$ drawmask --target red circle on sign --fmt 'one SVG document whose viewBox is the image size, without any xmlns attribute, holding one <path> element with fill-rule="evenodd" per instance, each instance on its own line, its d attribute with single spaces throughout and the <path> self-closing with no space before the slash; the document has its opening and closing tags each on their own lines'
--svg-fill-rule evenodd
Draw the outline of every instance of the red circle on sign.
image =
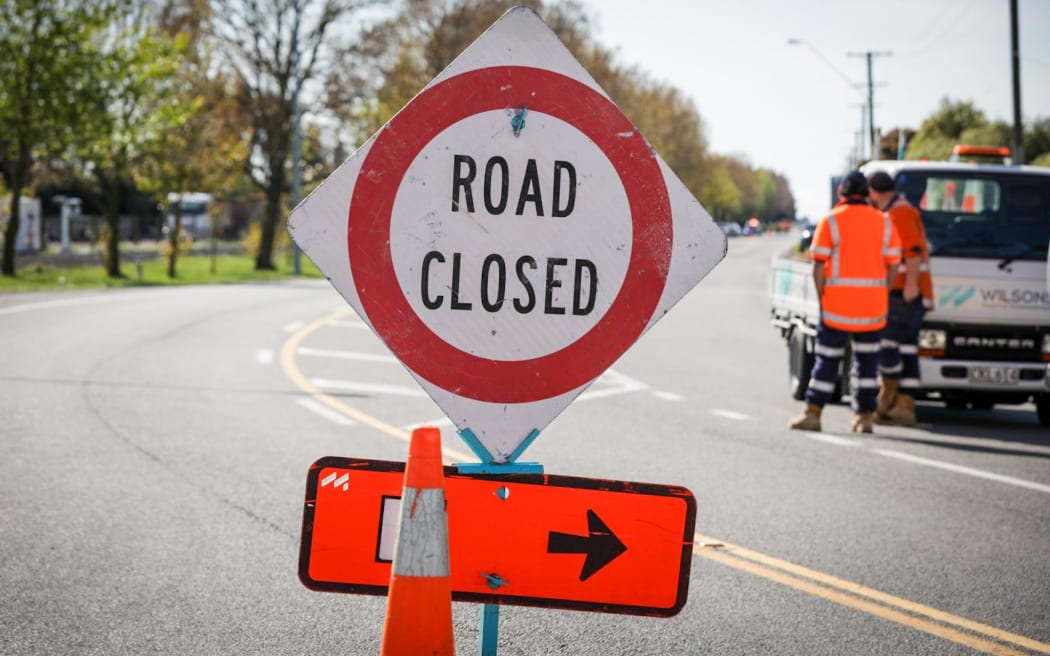
<svg viewBox="0 0 1050 656">
<path fill-rule="evenodd" d="M 614 104 L 592 88 L 564 75 L 536 68 L 507 66 L 478 69 L 447 79 L 421 92 L 377 135 L 359 173 L 351 200 L 348 221 L 348 256 L 360 302 L 374 328 L 397 357 L 417 375 L 452 394 L 490 403 L 527 403 L 555 397 L 579 387 L 600 375 L 641 335 L 652 316 L 662 295 L 671 257 L 673 228 L 670 204 L 659 164 L 649 145 Z M 626 277 L 615 299 L 599 322 L 573 343 L 547 355 L 524 360 L 502 361 L 475 356 L 451 345 L 435 334 L 419 317 L 408 302 L 398 282 L 390 251 L 390 228 L 394 201 L 408 167 L 433 138 L 455 123 L 476 114 L 496 110 L 517 110 L 523 107 L 561 119 L 588 137 L 603 153 L 617 171 L 626 193 L 631 214 L 633 241 Z M 527 123 L 522 138 L 529 138 Z"/>
</svg>

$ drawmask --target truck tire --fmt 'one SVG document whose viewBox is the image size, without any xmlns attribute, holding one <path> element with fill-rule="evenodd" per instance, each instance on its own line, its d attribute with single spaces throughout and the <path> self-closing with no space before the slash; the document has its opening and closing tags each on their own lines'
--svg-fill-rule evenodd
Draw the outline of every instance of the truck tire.
<svg viewBox="0 0 1050 656">
<path fill-rule="evenodd" d="M 792 330 L 789 339 L 789 387 L 792 398 L 799 401 L 804 400 L 814 362 L 814 354 L 808 349 L 807 340 L 800 330 Z"/>
<path fill-rule="evenodd" d="M 1050 426 L 1050 393 L 1037 394 L 1035 400 L 1037 414 L 1040 424 L 1046 426 Z"/>
</svg>

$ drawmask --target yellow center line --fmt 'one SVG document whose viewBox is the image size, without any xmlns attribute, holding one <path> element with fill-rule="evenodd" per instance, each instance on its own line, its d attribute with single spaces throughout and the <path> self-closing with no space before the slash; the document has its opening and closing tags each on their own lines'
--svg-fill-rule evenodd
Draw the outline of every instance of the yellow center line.
<svg viewBox="0 0 1050 656">
<path fill-rule="evenodd" d="M 326 393 L 309 381 L 301 372 L 295 362 L 295 354 L 300 344 L 309 334 L 331 322 L 353 316 L 353 312 L 349 309 L 338 311 L 315 321 L 301 328 L 286 341 L 281 350 L 280 361 L 283 371 L 293 384 L 316 400 L 362 424 L 369 426 L 381 432 L 408 443 L 412 433 L 397 426 L 391 425 L 342 402 Z M 442 447 L 442 452 L 448 462 L 473 462 L 478 458 L 453 449 Z"/>
<path fill-rule="evenodd" d="M 712 560 L 858 610 L 968 646 L 990 654 L 1024 654 L 1011 648 L 914 616 L 918 615 L 1005 642 L 1011 643 L 1039 653 L 1050 654 L 1050 644 L 1044 643 L 914 602 L 818 571 L 738 546 L 724 543 L 712 537 L 694 534 L 694 555 Z"/>
<path fill-rule="evenodd" d="M 694 555 L 761 577 L 838 604 L 996 656 L 1026 656 L 1025 652 L 985 639 L 991 638 L 1043 654 L 1050 654 L 1050 645 L 955 615 L 821 572 L 697 533 L 694 537 Z M 329 323 L 353 315 L 350 309 L 339 311 L 309 324 L 292 335 L 282 348 L 280 358 L 282 369 L 291 381 L 305 393 L 333 409 L 359 422 L 405 442 L 409 441 L 410 433 L 399 427 L 386 423 L 327 394 L 310 382 L 301 372 L 295 362 L 295 354 L 302 341 L 311 333 Z M 443 446 L 442 451 L 448 462 L 471 462 L 477 458 Z"/>
</svg>

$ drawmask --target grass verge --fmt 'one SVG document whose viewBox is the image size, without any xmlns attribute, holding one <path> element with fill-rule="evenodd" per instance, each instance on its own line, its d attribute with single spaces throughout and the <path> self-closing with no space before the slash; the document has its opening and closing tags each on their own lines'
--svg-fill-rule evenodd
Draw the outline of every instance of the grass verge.
<svg viewBox="0 0 1050 656">
<path fill-rule="evenodd" d="M 128 257 L 122 263 L 123 278 L 109 278 L 101 265 L 54 266 L 46 264 L 31 264 L 18 268 L 16 277 L 0 276 L 0 293 L 59 290 L 212 284 L 268 281 L 294 278 L 290 262 L 278 261 L 276 271 L 256 271 L 253 256 L 224 254 L 213 257 L 209 255 L 190 255 L 178 258 L 176 278 L 168 278 L 166 259 L 156 258 L 136 262 Z M 308 258 L 303 256 L 301 260 L 301 278 L 322 278 L 322 275 Z"/>
</svg>

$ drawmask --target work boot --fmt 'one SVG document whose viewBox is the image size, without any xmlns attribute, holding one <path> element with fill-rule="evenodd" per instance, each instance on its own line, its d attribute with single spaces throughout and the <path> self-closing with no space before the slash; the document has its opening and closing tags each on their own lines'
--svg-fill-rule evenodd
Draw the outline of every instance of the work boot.
<svg viewBox="0 0 1050 656">
<path fill-rule="evenodd" d="M 850 432 L 867 433 L 873 433 L 873 413 L 868 413 L 857 413 L 852 420 L 850 427 Z"/>
<path fill-rule="evenodd" d="M 814 431 L 821 431 L 821 423 L 820 418 L 823 407 L 813 404 L 807 403 L 801 414 L 789 421 L 789 427 L 792 429 Z"/>
<path fill-rule="evenodd" d="M 893 406 L 898 396 L 899 383 L 899 379 L 882 378 L 877 397 L 877 406 L 875 412 L 876 421 L 886 418 L 887 414 Z"/>
<path fill-rule="evenodd" d="M 897 397 L 896 402 L 886 415 L 886 421 L 892 425 L 912 427 L 917 424 L 914 398 L 907 394 L 902 394 Z"/>
</svg>

